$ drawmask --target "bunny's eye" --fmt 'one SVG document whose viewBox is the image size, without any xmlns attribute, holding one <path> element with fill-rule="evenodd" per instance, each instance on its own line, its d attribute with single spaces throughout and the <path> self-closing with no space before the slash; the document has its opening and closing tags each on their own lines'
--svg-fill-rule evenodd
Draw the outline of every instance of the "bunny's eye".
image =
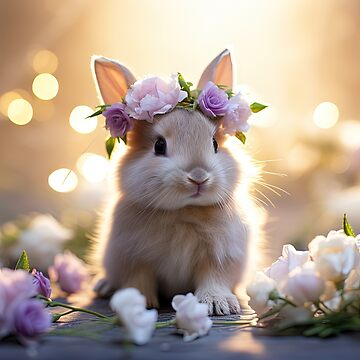
<svg viewBox="0 0 360 360">
<path fill-rule="evenodd" d="M 165 155 L 166 153 L 166 141 L 163 137 L 159 137 L 156 141 L 154 146 L 154 150 L 156 155 Z"/>
<path fill-rule="evenodd" d="M 213 138 L 213 144 L 215 153 L 217 153 L 218 149 L 218 144 L 215 138 Z"/>
</svg>

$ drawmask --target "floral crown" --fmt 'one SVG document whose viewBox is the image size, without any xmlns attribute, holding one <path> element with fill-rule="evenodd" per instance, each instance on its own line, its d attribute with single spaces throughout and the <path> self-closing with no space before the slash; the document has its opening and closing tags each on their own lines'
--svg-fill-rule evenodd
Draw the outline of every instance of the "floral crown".
<svg viewBox="0 0 360 360">
<path fill-rule="evenodd" d="M 88 117 L 93 117 L 102 114 L 105 118 L 105 128 L 111 132 L 106 141 L 106 149 L 110 158 L 115 145 L 116 140 L 122 140 L 126 143 L 126 133 L 134 128 L 134 121 L 143 120 L 152 123 L 155 115 L 165 114 L 176 108 L 184 108 L 194 111 L 199 110 L 209 118 L 219 120 L 224 133 L 236 136 L 244 144 L 246 140 L 245 134 L 249 129 L 248 119 L 252 113 L 257 113 L 268 106 L 255 102 L 250 104 L 242 92 L 235 93 L 227 85 L 215 84 L 211 81 L 207 81 L 201 90 L 192 88 L 193 84 L 184 80 L 183 76 L 179 73 L 173 74 L 167 82 L 159 77 L 147 77 L 137 81 L 132 84 L 119 102 L 97 106 L 95 112 Z"/>
</svg>

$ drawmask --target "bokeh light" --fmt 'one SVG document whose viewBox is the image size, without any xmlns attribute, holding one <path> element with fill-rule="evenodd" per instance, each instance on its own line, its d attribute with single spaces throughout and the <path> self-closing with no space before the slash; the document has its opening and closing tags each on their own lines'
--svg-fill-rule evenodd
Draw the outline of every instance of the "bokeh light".
<svg viewBox="0 0 360 360">
<path fill-rule="evenodd" d="M 339 112 L 338 108 L 334 103 L 330 102 L 321 102 L 315 109 L 313 115 L 313 120 L 316 126 L 322 129 L 327 129 L 333 127 L 338 121 L 339 116 Z"/>
<path fill-rule="evenodd" d="M 51 188 L 57 192 L 65 193 L 73 191 L 77 186 L 78 182 L 78 178 L 76 174 L 71 170 L 66 168 L 61 168 L 54 171 L 49 175 L 48 179 L 48 183 Z"/>
<path fill-rule="evenodd" d="M 28 123 L 32 120 L 33 113 L 33 109 L 32 106 L 27 100 L 23 99 L 14 99 L 9 105 L 7 114 L 10 120 L 14 123 L 18 125 L 24 125 Z"/>
<path fill-rule="evenodd" d="M 47 73 L 43 73 L 36 76 L 33 82 L 32 87 L 33 92 L 39 99 L 44 100 L 50 100 L 54 98 L 57 94 L 59 89 L 59 85 L 57 80 L 56 77 L 51 74 Z"/>
<path fill-rule="evenodd" d="M 83 105 L 79 105 L 81 106 L 76 106 L 72 111 L 70 115 L 69 121 L 72 128 L 76 131 L 83 134 L 87 134 L 92 132 L 96 129 L 97 125 L 97 117 L 87 118 L 86 117 L 90 115 L 94 112 L 90 107 Z"/>
<path fill-rule="evenodd" d="M 77 167 L 80 172 L 88 182 L 93 183 L 99 183 L 105 180 L 109 170 L 109 161 L 104 157 L 97 154 L 89 153 L 83 153 L 79 158 L 77 162 Z"/>
<path fill-rule="evenodd" d="M 8 108 L 11 102 L 16 99 L 21 99 L 22 97 L 18 92 L 14 91 L 9 91 L 0 96 L 0 111 L 3 115 L 7 116 L 8 114 Z"/>
<path fill-rule="evenodd" d="M 321 158 L 321 154 L 317 150 L 303 144 L 299 143 L 294 145 L 290 150 L 287 156 L 287 168 L 292 175 L 296 176 L 300 176 L 317 166 Z"/>
<path fill-rule="evenodd" d="M 54 73 L 56 70 L 58 66 L 58 59 L 56 55 L 52 52 L 48 50 L 41 50 L 36 53 L 33 59 L 32 65 L 33 65 L 34 70 L 38 73 Z"/>
<path fill-rule="evenodd" d="M 352 120 L 349 120 L 342 122 L 340 127 L 339 130 L 339 138 L 344 147 L 345 147 L 351 150 L 355 150 L 359 148 L 360 148 L 360 122 L 358 121 Z"/>
</svg>

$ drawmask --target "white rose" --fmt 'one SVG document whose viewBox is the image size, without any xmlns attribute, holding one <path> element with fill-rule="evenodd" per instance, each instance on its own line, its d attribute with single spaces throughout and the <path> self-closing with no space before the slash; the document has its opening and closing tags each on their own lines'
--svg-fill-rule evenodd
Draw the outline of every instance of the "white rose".
<svg viewBox="0 0 360 360">
<path fill-rule="evenodd" d="M 199 337 L 207 334 L 212 326 L 212 322 L 208 315 L 208 305 L 199 303 L 197 298 L 191 293 L 186 294 L 188 295 L 177 295 L 173 298 L 172 302 L 172 306 L 176 312 L 176 324 L 178 331 L 184 334 L 184 341 L 192 341 Z"/>
<path fill-rule="evenodd" d="M 306 263 L 309 259 L 309 251 L 297 251 L 293 245 L 288 244 L 283 246 L 282 255 L 278 260 L 265 270 L 265 274 L 272 279 L 279 283 L 287 279 L 289 273 L 297 267 L 302 265 Z"/>
<path fill-rule="evenodd" d="M 321 295 L 320 300 L 325 303 L 326 306 L 332 310 L 335 311 L 337 310 L 341 302 L 342 298 L 339 291 L 338 291 L 334 282 L 330 281 L 326 281 L 325 284 L 325 290 L 323 294 Z"/>
<path fill-rule="evenodd" d="M 256 272 L 254 280 L 248 285 L 246 289 L 247 293 L 250 298 L 249 305 L 259 316 L 271 308 L 276 304 L 270 298 L 272 293 L 277 292 L 276 283 L 273 279 L 270 278 L 262 272 Z"/>
<path fill-rule="evenodd" d="M 344 287 L 346 291 L 359 290 L 360 293 L 360 266 L 356 267 L 358 268 L 352 270 L 349 275 L 345 281 L 345 285 Z"/>
<path fill-rule="evenodd" d="M 156 309 L 146 310 L 146 298 L 140 293 L 138 289 L 132 288 L 128 288 L 126 289 L 118 290 L 112 297 L 110 301 L 110 306 L 117 315 L 125 329 L 126 334 L 128 339 L 137 345 L 144 345 L 149 341 L 154 331 L 158 315 Z"/>
<path fill-rule="evenodd" d="M 322 236 L 318 236 L 310 242 L 309 247 L 310 253 L 315 263 L 316 268 L 319 273 L 324 279 L 336 282 L 344 280 L 359 262 L 359 252 L 357 248 L 355 238 L 347 236 L 341 231 L 330 231 L 327 237 Z"/>
<path fill-rule="evenodd" d="M 33 219 L 32 219 L 28 228 L 22 232 L 19 238 L 18 244 L 13 254 L 14 258 L 18 258 L 21 254 L 23 249 L 26 249 L 28 255 L 31 260 L 31 264 L 39 270 L 46 271 L 49 266 L 52 265 L 54 257 L 57 253 L 62 252 L 64 244 L 73 237 L 73 231 L 62 226 L 55 218 L 48 214 L 36 215 Z"/>
<path fill-rule="evenodd" d="M 298 267 L 291 272 L 290 273 L 283 288 L 283 292 L 297 305 L 301 306 L 308 302 L 315 302 L 319 300 L 320 296 L 324 293 L 325 289 L 325 282 L 316 271 L 314 263 L 308 262 L 301 267 Z"/>
</svg>

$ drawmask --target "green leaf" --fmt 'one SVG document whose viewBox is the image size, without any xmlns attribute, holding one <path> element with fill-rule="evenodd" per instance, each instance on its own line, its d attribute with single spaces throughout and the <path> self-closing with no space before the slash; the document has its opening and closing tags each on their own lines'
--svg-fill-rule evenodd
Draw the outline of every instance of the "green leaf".
<svg viewBox="0 0 360 360">
<path fill-rule="evenodd" d="M 322 330 L 318 333 L 318 336 L 322 338 L 327 338 L 327 337 L 336 335 L 338 333 L 338 329 L 337 331 L 336 327 L 328 327 Z"/>
<path fill-rule="evenodd" d="M 315 325 L 309 328 L 303 332 L 303 335 L 306 336 L 313 336 L 317 335 L 322 331 L 324 330 L 324 326 L 321 324 L 317 325 Z"/>
<path fill-rule="evenodd" d="M 92 114 L 86 117 L 86 119 L 89 118 L 97 116 L 102 114 L 106 109 L 106 108 L 111 106 L 112 105 L 105 104 L 103 105 L 96 106 L 97 111 L 96 111 Z"/>
<path fill-rule="evenodd" d="M 346 213 L 345 215 L 344 213 L 343 222 L 343 230 L 344 232 L 347 236 L 356 237 L 356 235 L 347 219 Z"/>
<path fill-rule="evenodd" d="M 96 111 L 92 114 L 86 117 L 86 119 L 89 118 L 91 118 L 102 114 L 103 110 L 101 109 L 100 109 Z"/>
<path fill-rule="evenodd" d="M 15 270 L 19 270 L 20 269 L 24 270 L 28 272 L 30 271 L 30 267 L 27 254 L 25 250 L 23 250 L 22 254 L 18 260 L 15 267 Z"/>
<path fill-rule="evenodd" d="M 193 84 L 186 82 L 181 73 L 178 72 L 178 81 L 180 85 L 181 90 L 183 90 L 187 92 L 189 99 L 191 96 L 191 91 L 190 86 Z"/>
<path fill-rule="evenodd" d="M 229 99 L 235 96 L 235 93 L 231 90 L 233 89 L 229 89 L 224 92 L 227 94 L 228 98 Z"/>
<path fill-rule="evenodd" d="M 235 134 L 236 138 L 242 142 L 244 145 L 246 141 L 246 137 L 244 133 L 239 131 L 238 130 Z"/>
<path fill-rule="evenodd" d="M 119 144 L 121 141 L 122 140 L 125 144 L 126 146 L 127 142 L 127 138 L 126 134 L 122 137 L 118 137 L 116 138 L 118 141 Z"/>
<path fill-rule="evenodd" d="M 116 139 L 110 136 L 106 141 L 105 146 L 106 146 L 106 150 L 108 155 L 109 160 L 110 158 L 115 146 L 115 143 Z"/>
<path fill-rule="evenodd" d="M 255 113 L 259 112 L 268 107 L 267 105 L 264 105 L 260 103 L 255 102 L 250 105 L 251 112 Z"/>
</svg>

